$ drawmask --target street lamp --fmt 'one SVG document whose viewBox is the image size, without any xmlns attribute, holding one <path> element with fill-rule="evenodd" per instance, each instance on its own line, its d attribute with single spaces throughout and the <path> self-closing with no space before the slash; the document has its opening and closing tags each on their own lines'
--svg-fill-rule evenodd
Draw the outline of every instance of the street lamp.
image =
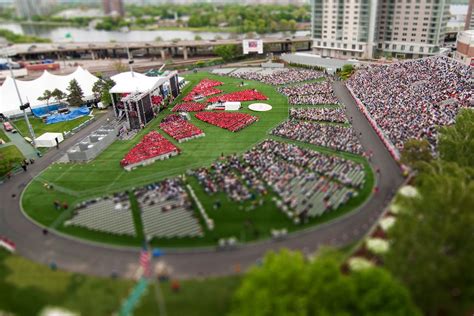
<svg viewBox="0 0 474 316">
<path fill-rule="evenodd" d="M 10 57 L 11 56 L 15 55 L 15 52 L 9 49 L 4 49 L 2 53 L 4 53 L 3 54 L 7 60 L 7 62 L 11 77 L 12 77 L 14 85 L 20 104 L 20 110 L 23 111 L 24 117 L 30 134 L 35 151 L 39 154 L 36 144 L 36 139 L 34 131 L 29 121 L 28 115 L 27 114 L 25 110 L 29 108 L 31 108 L 29 102 L 28 102 L 24 104 L 22 100 L 21 95 L 19 91 L 14 73 L 12 67 L 12 63 Z"/>
</svg>

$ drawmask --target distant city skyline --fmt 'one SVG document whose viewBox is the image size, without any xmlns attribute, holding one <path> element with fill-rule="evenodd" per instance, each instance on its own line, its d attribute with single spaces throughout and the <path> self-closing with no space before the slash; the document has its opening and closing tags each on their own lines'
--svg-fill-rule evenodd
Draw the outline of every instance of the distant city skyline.
<svg viewBox="0 0 474 316">
<path fill-rule="evenodd" d="M 235 0 L 123 0 L 124 4 L 150 5 L 171 4 L 188 4 L 197 3 L 236 4 Z M 286 5 L 291 4 L 300 5 L 309 4 L 309 0 L 243 0 L 238 3 L 247 5 L 252 4 L 258 5 L 261 4 L 275 4 Z M 82 4 L 97 5 L 101 5 L 103 1 L 101 0 L 52 0 L 50 1 L 56 4 Z M 0 0 L 0 6 L 6 6 L 15 4 L 17 0 Z M 43 0 L 32 0 L 33 3 L 37 3 Z"/>
<path fill-rule="evenodd" d="M 125 14 L 124 5 L 123 0 L 102 0 L 102 4 L 103 10 L 105 15 L 115 15 L 124 16 Z"/>
</svg>

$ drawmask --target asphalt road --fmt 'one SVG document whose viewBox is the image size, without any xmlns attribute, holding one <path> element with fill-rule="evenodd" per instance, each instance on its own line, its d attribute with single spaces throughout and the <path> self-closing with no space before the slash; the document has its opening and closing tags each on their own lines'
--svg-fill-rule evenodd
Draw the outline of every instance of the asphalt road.
<svg viewBox="0 0 474 316">
<path fill-rule="evenodd" d="M 322 245 L 343 246 L 359 240 L 370 229 L 392 197 L 395 191 L 403 182 L 401 171 L 365 118 L 358 110 L 354 101 L 343 83 L 335 82 L 335 90 L 338 97 L 346 106 L 348 117 L 352 117 L 353 125 L 357 133 L 361 133 L 360 140 L 365 149 L 373 152 L 371 163 L 374 170 L 379 168 L 380 174 L 376 172 L 378 191 L 357 209 L 335 220 L 289 236 L 285 240 L 276 242 L 271 240 L 243 245 L 235 250 L 219 251 L 211 249 L 205 250 L 186 250 L 166 252 L 162 260 L 171 267 L 173 276 L 183 278 L 224 275 L 235 273 L 237 265 L 243 270 L 256 262 L 267 251 L 283 248 L 298 249 L 310 254 Z M 123 277 L 133 277 L 138 267 L 139 249 L 114 247 L 83 242 L 50 232 L 45 236 L 40 228 L 23 216 L 19 206 L 19 197 L 28 182 L 64 154 L 67 149 L 102 124 L 107 116 L 103 117 L 64 142 L 58 151 L 52 150 L 28 169 L 27 173 L 22 173 L 0 186 L 0 235 L 5 236 L 16 243 L 18 253 L 27 258 L 40 263 L 49 264 L 53 262 L 61 269 L 94 275 L 110 276 L 113 272 Z"/>
</svg>

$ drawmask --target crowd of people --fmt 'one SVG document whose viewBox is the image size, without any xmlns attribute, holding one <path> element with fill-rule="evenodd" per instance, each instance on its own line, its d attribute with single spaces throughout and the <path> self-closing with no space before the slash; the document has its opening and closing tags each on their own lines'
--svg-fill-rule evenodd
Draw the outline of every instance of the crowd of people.
<svg viewBox="0 0 474 316">
<path fill-rule="evenodd" d="M 326 81 L 322 82 L 314 82 L 302 84 L 292 85 L 279 88 L 278 91 L 282 94 L 286 96 L 304 95 L 323 94 L 329 94 L 333 93 L 333 87 L 331 81 Z"/>
<path fill-rule="evenodd" d="M 121 162 L 121 166 L 125 167 L 133 165 L 137 165 L 151 159 L 158 158 L 168 155 L 174 155 L 179 153 L 179 149 L 173 144 L 156 131 L 152 131 L 143 137 L 143 139 L 125 155 Z"/>
<path fill-rule="evenodd" d="M 251 71 L 245 71 L 233 72 L 229 74 L 229 76 L 240 79 L 247 80 L 254 80 L 268 84 L 273 85 L 283 85 L 298 82 L 302 82 L 316 79 L 324 77 L 325 75 L 323 72 L 314 70 L 304 69 L 288 68 L 290 69 L 283 69 L 274 71 L 271 73 L 266 73 Z"/>
<path fill-rule="evenodd" d="M 315 145 L 327 147 L 336 150 L 351 152 L 357 154 L 361 154 L 363 151 L 362 147 L 352 127 L 338 126 L 334 125 L 320 124 L 314 122 L 293 120 L 288 120 L 277 127 L 271 132 L 273 135 L 309 143 Z"/>
<path fill-rule="evenodd" d="M 171 137 L 179 142 L 187 141 L 195 138 L 204 136 L 203 131 L 194 125 L 190 123 L 178 114 L 171 114 L 162 120 L 160 124 L 160 128 Z"/>
<path fill-rule="evenodd" d="M 271 140 L 266 140 L 240 156 L 232 155 L 216 162 L 209 168 L 203 168 L 192 171 L 206 192 L 211 195 L 219 192 L 224 192 L 234 201 L 240 202 L 255 199 L 256 195 L 261 196 L 268 194 L 267 187 L 271 187 L 281 198 L 279 207 L 286 211 L 295 210 L 297 214 L 318 215 L 329 209 L 336 208 L 342 203 L 346 202 L 354 193 L 354 188 L 360 188 L 366 179 L 363 166 L 355 162 L 305 149 L 294 145 Z"/>
<path fill-rule="evenodd" d="M 195 101 L 196 98 L 203 98 L 208 96 L 217 94 L 222 93 L 222 91 L 214 87 L 219 86 L 224 84 L 222 82 L 209 79 L 207 79 L 207 78 L 202 80 L 192 89 L 190 93 L 183 98 L 183 101 Z"/>
<path fill-rule="evenodd" d="M 253 123 L 258 121 L 258 117 L 254 116 L 244 113 L 216 112 L 199 112 L 194 116 L 198 119 L 205 122 L 233 132 L 236 132 L 241 130 Z"/>
<path fill-rule="evenodd" d="M 190 101 L 188 102 L 180 103 L 175 106 L 171 111 L 174 112 L 197 112 L 202 111 L 206 108 L 206 104 L 197 102 Z"/>
<path fill-rule="evenodd" d="M 339 104 L 338 100 L 334 93 L 333 87 L 331 81 L 327 81 L 323 82 L 319 82 L 296 85 L 289 86 L 280 88 L 279 92 L 287 96 L 290 104 L 295 105 L 307 105 L 330 104 Z"/>
<path fill-rule="evenodd" d="M 332 108 L 290 108 L 290 119 L 310 121 L 322 121 L 336 123 L 347 123 L 348 121 L 345 112 L 344 108 L 336 107 Z"/>
<path fill-rule="evenodd" d="M 191 209 L 191 202 L 188 195 L 185 190 L 182 181 L 178 178 L 173 178 L 171 179 L 167 179 L 160 182 L 150 184 L 140 188 L 134 190 L 134 194 L 141 207 L 142 208 L 159 204 L 165 202 L 169 202 L 173 200 L 174 204 L 165 206 L 170 206 L 174 207 L 178 206 L 185 206 Z M 165 207 L 162 211 L 166 211 Z"/>
<path fill-rule="evenodd" d="M 209 98 L 207 101 L 208 103 L 227 102 L 241 102 L 259 100 L 268 100 L 268 97 L 254 89 L 248 89 L 250 90 L 245 90 L 217 96 Z"/>
<path fill-rule="evenodd" d="M 428 139 L 434 151 L 436 145 L 437 133 L 437 126 L 452 125 L 460 108 L 472 106 L 474 95 L 472 84 L 472 67 L 465 65 L 446 57 L 431 57 L 386 65 L 369 66 L 359 70 L 348 80 L 348 86 L 363 104 L 376 124 L 399 150 L 403 148 L 403 143 L 412 138 L 424 138 Z"/>
<path fill-rule="evenodd" d="M 241 169 L 240 161 L 237 155 L 228 157 L 224 160 L 213 163 L 210 168 L 201 168 L 193 171 L 192 173 L 198 180 L 206 192 L 210 195 L 220 192 L 224 192 L 232 201 L 239 202 L 248 200 L 255 196 L 244 183 L 237 171 Z M 260 185 L 255 186 L 253 185 L 249 187 L 257 190 L 260 196 L 265 193 L 265 187 L 261 182 Z"/>
</svg>

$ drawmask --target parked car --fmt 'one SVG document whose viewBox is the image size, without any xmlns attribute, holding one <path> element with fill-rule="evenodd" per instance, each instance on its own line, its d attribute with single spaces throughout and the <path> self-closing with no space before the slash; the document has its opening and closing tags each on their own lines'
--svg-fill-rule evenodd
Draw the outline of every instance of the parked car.
<svg viewBox="0 0 474 316">
<path fill-rule="evenodd" d="M 3 125 L 5 131 L 9 132 L 16 133 L 16 131 L 13 127 L 9 122 L 4 122 Z"/>
</svg>

